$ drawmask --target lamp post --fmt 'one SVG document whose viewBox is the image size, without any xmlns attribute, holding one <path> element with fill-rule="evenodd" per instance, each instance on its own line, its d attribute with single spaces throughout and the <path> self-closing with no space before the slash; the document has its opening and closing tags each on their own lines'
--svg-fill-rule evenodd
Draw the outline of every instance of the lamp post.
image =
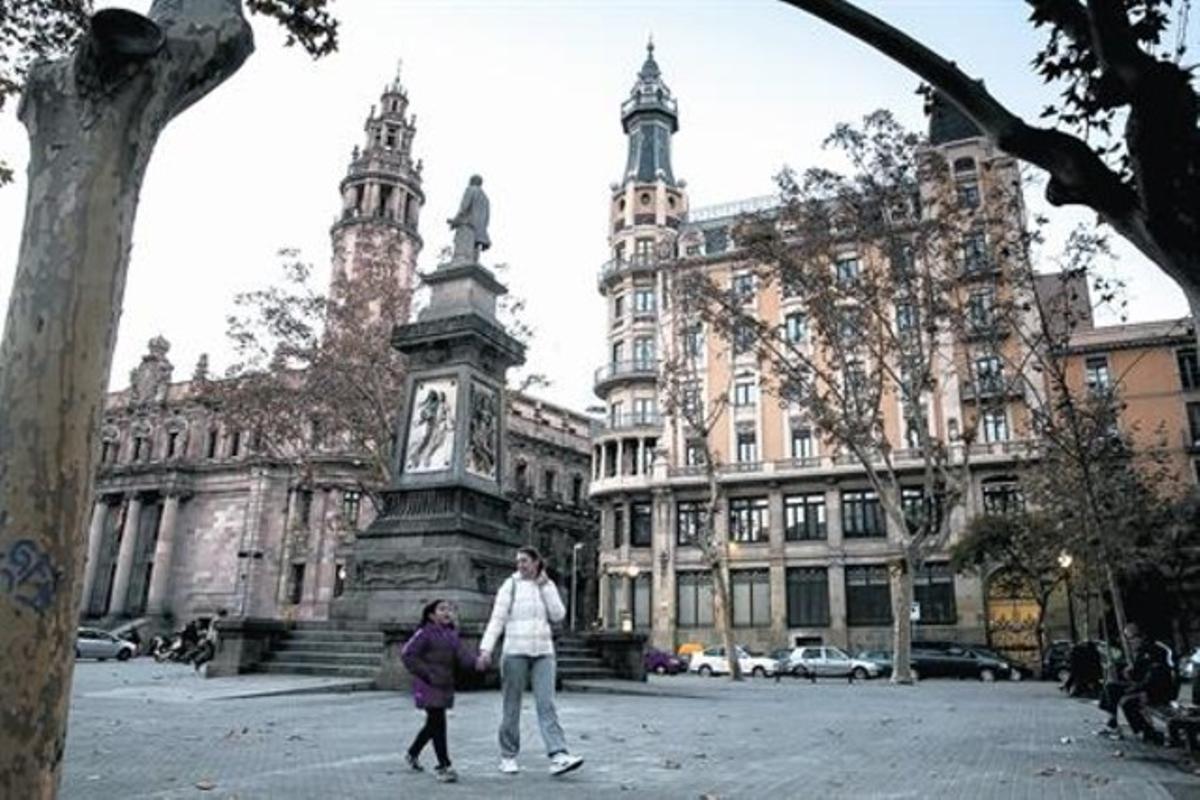
<svg viewBox="0 0 1200 800">
<path fill-rule="evenodd" d="M 577 620 L 576 608 L 578 600 L 577 585 L 578 553 L 583 546 L 583 542 L 577 542 L 573 546 L 572 555 L 571 592 L 570 619 L 570 629 L 574 632 L 576 629 L 576 618 Z"/>
<path fill-rule="evenodd" d="M 1064 570 L 1065 586 L 1067 597 L 1070 636 L 1073 643 L 1078 642 L 1078 634 L 1074 607 L 1070 573 L 1070 568 L 1073 562 L 1073 558 L 1068 552 L 1062 551 L 1058 558 L 1058 564 Z"/>
</svg>

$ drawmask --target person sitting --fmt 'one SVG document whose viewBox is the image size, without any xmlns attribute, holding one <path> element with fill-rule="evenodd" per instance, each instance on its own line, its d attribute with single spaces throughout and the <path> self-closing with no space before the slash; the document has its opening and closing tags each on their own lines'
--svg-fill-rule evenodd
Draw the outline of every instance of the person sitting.
<svg viewBox="0 0 1200 800">
<path fill-rule="evenodd" d="M 1073 697 L 1098 697 L 1102 687 L 1103 668 L 1101 655 L 1096 643 L 1092 641 L 1076 643 L 1070 653 L 1068 677 L 1061 688 Z"/>
<path fill-rule="evenodd" d="M 1169 649 L 1160 643 L 1144 638 L 1137 625 L 1131 623 L 1125 627 L 1125 636 L 1134 655 L 1133 663 L 1126 669 L 1126 681 L 1105 684 L 1100 706 L 1111 712 L 1108 728 L 1118 729 L 1117 712 L 1123 713 L 1133 732 L 1147 742 L 1161 745 L 1165 742 L 1163 734 L 1154 728 L 1145 711 L 1146 707 L 1169 704 L 1174 692 L 1174 675 Z"/>
</svg>

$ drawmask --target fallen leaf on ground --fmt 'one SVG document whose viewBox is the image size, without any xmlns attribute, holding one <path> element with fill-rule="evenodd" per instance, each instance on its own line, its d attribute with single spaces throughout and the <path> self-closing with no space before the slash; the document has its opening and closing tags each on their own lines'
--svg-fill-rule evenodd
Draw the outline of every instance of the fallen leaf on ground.
<svg viewBox="0 0 1200 800">
<path fill-rule="evenodd" d="M 1044 767 L 1035 773 L 1040 776 L 1050 776 L 1056 774 L 1062 770 L 1056 765 L 1054 766 Z"/>
<path fill-rule="evenodd" d="M 210 780 L 200 780 L 195 785 L 196 788 L 202 791 L 207 791 L 215 789 L 217 785 L 216 783 Z"/>
<path fill-rule="evenodd" d="M 681 769 L 682 765 L 678 762 L 671 759 L 665 759 L 663 763 L 663 767 L 667 769 L 672 769 L 674 770 Z"/>
</svg>

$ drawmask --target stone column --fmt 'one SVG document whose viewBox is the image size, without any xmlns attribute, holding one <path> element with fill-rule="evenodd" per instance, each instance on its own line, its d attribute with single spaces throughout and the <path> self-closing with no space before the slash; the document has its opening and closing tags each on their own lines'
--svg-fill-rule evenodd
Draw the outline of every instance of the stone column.
<svg viewBox="0 0 1200 800">
<path fill-rule="evenodd" d="M 79 608 L 81 615 L 86 615 L 90 605 L 92 593 L 94 589 L 96 571 L 103 538 L 104 526 L 108 505 L 101 497 L 95 501 L 88 531 L 88 546 L 83 585 L 83 590 Z"/>
<path fill-rule="evenodd" d="M 117 564 L 109 609 L 110 613 L 115 615 L 124 613 L 127 606 L 127 598 L 135 553 L 141 506 L 141 498 L 136 494 L 130 494 L 127 501 L 126 514 L 122 531 Z"/>
<path fill-rule="evenodd" d="M 652 568 L 653 574 L 651 603 L 652 643 L 656 647 L 673 653 L 675 634 L 675 587 L 673 557 L 675 542 L 675 511 L 672 495 L 667 491 L 656 491 L 654 497 L 655 529 Z"/>
<path fill-rule="evenodd" d="M 311 618 L 318 600 L 318 587 L 320 582 L 321 562 L 327 529 L 331 490 L 325 487 L 320 492 L 320 510 L 313 521 L 310 532 L 301 600 L 301 604 L 306 607 L 302 617 Z"/>
<path fill-rule="evenodd" d="M 624 463 L 624 439 L 620 438 L 617 440 L 616 457 L 616 476 L 620 477 L 623 475 Z"/>
<path fill-rule="evenodd" d="M 847 623 L 847 604 L 845 580 L 845 567 L 840 563 L 831 563 L 827 567 L 827 577 L 829 593 L 830 631 L 831 643 L 844 647 L 849 647 L 849 639 Z"/>
<path fill-rule="evenodd" d="M 635 459 L 636 457 L 636 463 L 632 471 L 635 475 L 641 475 L 644 463 L 644 440 L 642 437 L 638 437 L 636 441 L 637 443 Z"/>
<path fill-rule="evenodd" d="M 768 495 L 769 509 L 769 567 L 771 618 L 771 638 L 777 644 L 785 641 L 787 626 L 787 608 L 785 550 L 785 518 L 783 492 L 778 489 L 771 489 Z"/>
<path fill-rule="evenodd" d="M 159 526 L 146 610 L 149 615 L 160 615 L 166 611 L 166 601 L 171 581 L 170 582 L 176 519 L 179 505 L 179 497 L 175 494 L 168 494 L 165 499 L 164 506 Z"/>
<path fill-rule="evenodd" d="M 844 545 L 843 529 L 841 517 L 841 504 L 840 491 L 835 487 L 826 490 L 825 495 L 827 530 L 827 540 L 830 548 L 837 550 Z"/>
</svg>

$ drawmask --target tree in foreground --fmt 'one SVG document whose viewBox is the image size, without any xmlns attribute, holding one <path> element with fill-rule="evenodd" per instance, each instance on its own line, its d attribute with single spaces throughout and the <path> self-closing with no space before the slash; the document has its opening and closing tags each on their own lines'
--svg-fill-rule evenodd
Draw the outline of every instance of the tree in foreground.
<svg viewBox="0 0 1200 800">
<path fill-rule="evenodd" d="M 28 798 L 54 797 L 60 778 L 72 674 L 78 586 L 85 556 L 84 524 L 90 504 L 97 428 L 116 336 L 140 187 L 156 140 L 169 122 L 233 74 L 253 51 L 253 37 L 238 0 L 156 0 L 146 16 L 113 8 L 90 15 L 90 2 L 19 0 L 5 5 L 0 33 L 0 100 L 23 91 L 18 113 L 30 136 L 27 204 L 18 261 L 0 353 L 0 644 L 0 796 Z M 264 0 L 249 7 L 276 16 L 299 43 L 315 54 L 333 49 L 336 30 L 321 0 L 303 3 Z"/>
<path fill-rule="evenodd" d="M 1200 316 L 1200 107 L 1191 66 L 1183 64 L 1192 0 L 1026 0 L 1032 26 L 1047 31 L 1047 41 L 1033 62 L 1044 79 L 1061 87 L 1060 101 L 1046 106 L 1040 117 L 1055 121 L 1054 127 L 1040 127 L 1021 118 L 947 58 L 846 0 L 783 0 L 834 25 L 914 72 L 950 100 L 1004 151 L 1047 172 L 1046 199 L 1053 205 L 1084 205 L 1176 281 L 1189 299 L 1194 317 Z"/>
</svg>

